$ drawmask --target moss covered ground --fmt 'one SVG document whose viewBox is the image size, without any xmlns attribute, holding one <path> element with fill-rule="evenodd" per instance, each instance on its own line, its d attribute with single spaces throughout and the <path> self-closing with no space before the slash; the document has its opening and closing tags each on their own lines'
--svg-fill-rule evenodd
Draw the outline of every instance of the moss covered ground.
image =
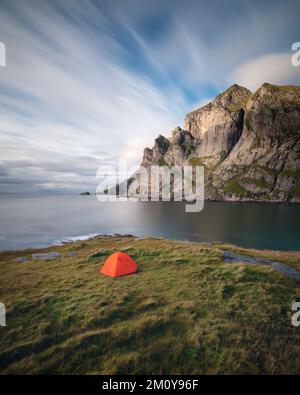
<svg viewBox="0 0 300 395">
<path fill-rule="evenodd" d="M 219 248 L 267 257 L 276 256 L 300 269 L 300 253 L 282 253 L 246 250 L 229 245 L 217 244 L 186 243 L 162 239 L 126 237 L 99 237 L 83 242 L 75 242 L 38 251 L 56 251 L 62 254 L 61 258 L 48 261 L 34 260 L 22 263 L 15 261 L 19 257 L 30 257 L 33 250 L 0 253 L 0 301 L 5 303 L 7 311 L 7 327 L 0 327 L 0 373 L 5 374 L 180 374 L 251 374 L 300 374 L 300 329 L 291 325 L 291 303 L 300 300 L 300 284 L 266 266 L 224 263 Z M 124 251 L 130 254 L 137 263 L 140 271 L 136 274 L 115 279 L 101 275 L 99 270 L 107 257 L 114 251 Z"/>
</svg>

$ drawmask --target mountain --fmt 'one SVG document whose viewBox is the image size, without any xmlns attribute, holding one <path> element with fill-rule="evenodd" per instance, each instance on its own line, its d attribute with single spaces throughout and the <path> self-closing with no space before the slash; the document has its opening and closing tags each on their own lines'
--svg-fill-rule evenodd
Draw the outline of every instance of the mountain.
<svg viewBox="0 0 300 395">
<path fill-rule="evenodd" d="M 155 140 L 153 148 L 145 148 L 141 165 L 148 167 L 152 165 L 166 165 L 170 166 L 179 165 L 205 165 L 205 197 L 209 200 L 222 200 L 277 201 L 300 202 L 300 86 L 277 86 L 265 83 L 254 94 L 245 88 L 235 84 L 219 95 L 210 103 L 186 115 L 183 128 L 177 127 L 173 130 L 169 138 L 159 135 Z M 134 174 L 130 181 L 134 180 Z"/>
</svg>

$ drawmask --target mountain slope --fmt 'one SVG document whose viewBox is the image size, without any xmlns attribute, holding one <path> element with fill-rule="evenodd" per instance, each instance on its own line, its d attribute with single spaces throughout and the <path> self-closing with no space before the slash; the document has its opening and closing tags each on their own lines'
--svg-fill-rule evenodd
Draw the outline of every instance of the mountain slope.
<svg viewBox="0 0 300 395">
<path fill-rule="evenodd" d="M 188 114 L 185 119 L 184 128 L 177 127 L 173 130 L 170 139 L 159 134 L 152 149 L 146 147 L 141 165 L 146 166 L 155 165 L 204 165 L 206 177 L 205 188 L 206 199 L 217 200 L 243 200 L 300 202 L 300 86 L 277 86 L 269 84 L 263 84 L 254 94 L 247 89 L 237 85 L 233 85 L 223 93 L 219 95 L 209 104 Z"/>
</svg>

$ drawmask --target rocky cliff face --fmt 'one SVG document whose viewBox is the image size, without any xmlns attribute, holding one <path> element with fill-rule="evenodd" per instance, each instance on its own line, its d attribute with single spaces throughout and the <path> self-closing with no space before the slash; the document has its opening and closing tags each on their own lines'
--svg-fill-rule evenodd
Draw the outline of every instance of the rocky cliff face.
<svg viewBox="0 0 300 395">
<path fill-rule="evenodd" d="M 254 93 L 243 87 L 234 85 L 218 96 L 210 103 L 186 116 L 183 130 L 179 127 L 173 130 L 170 139 L 160 135 L 155 141 L 154 148 L 145 148 L 143 160 L 141 164 L 146 167 L 152 165 L 205 165 L 205 187 L 206 198 L 213 200 L 244 200 L 300 202 L 300 86 L 277 86 L 265 84 Z"/>
</svg>

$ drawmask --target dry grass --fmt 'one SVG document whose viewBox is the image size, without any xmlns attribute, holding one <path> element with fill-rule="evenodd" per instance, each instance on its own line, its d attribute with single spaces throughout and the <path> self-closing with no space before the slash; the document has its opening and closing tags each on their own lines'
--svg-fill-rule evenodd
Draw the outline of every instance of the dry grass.
<svg viewBox="0 0 300 395">
<path fill-rule="evenodd" d="M 30 256 L 32 251 L 1 253 L 0 258 L 0 300 L 7 305 L 7 327 L 1 327 L 0 354 L 0 373 L 5 374 L 19 373 L 48 374 L 86 374 L 113 373 L 117 374 L 166 373 L 190 374 L 197 373 L 287 373 L 300 374 L 300 330 L 291 325 L 291 304 L 296 300 L 300 300 L 300 285 L 267 267 L 224 263 L 215 246 L 182 243 L 157 239 L 138 239 L 131 237 L 96 238 L 83 243 L 79 242 L 40 251 L 57 251 L 63 254 L 62 258 L 50 261 L 34 261 L 19 263 L 14 260 L 19 256 Z M 108 255 L 115 250 L 127 251 L 136 261 L 140 269 L 138 274 L 115 279 L 100 275 L 98 270 Z M 67 257 L 69 251 L 75 251 L 77 256 Z M 287 260 L 295 259 L 286 253 Z"/>
</svg>

